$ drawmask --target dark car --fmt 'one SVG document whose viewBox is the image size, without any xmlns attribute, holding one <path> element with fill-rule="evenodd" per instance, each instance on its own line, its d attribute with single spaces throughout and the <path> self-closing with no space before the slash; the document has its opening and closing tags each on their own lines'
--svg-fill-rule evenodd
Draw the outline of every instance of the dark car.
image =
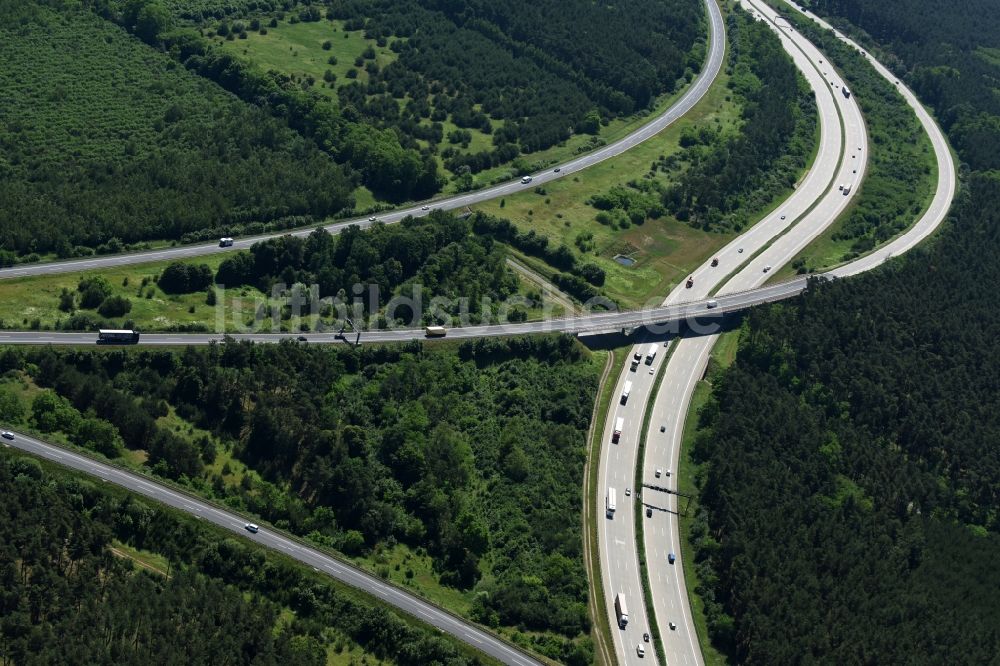
<svg viewBox="0 0 1000 666">
<path fill-rule="evenodd" d="M 647 517 L 651 517 L 652 515 L 652 509 L 649 507 L 647 507 L 646 510 L 646 515 Z"/>
<path fill-rule="evenodd" d="M 14 434 L 11 432 L 7 431 L 3 431 L 0 434 L 4 439 L 10 440 L 14 440 L 15 438 Z"/>
<path fill-rule="evenodd" d="M 649 634 L 648 632 L 644 632 L 643 635 L 643 641 L 648 643 L 650 640 Z"/>
</svg>

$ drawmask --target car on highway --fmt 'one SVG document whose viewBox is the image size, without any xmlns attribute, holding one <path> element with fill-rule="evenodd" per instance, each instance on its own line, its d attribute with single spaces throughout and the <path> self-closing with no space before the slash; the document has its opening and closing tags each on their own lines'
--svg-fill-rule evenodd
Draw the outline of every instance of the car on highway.
<svg viewBox="0 0 1000 666">
<path fill-rule="evenodd" d="M 646 510 L 646 515 L 647 517 L 651 517 L 652 515 L 652 509 L 649 507 L 647 507 Z"/>
<path fill-rule="evenodd" d="M 377 217 L 371 216 L 373 217 L 369 217 L 368 220 L 370 222 L 375 222 L 379 219 Z"/>
<path fill-rule="evenodd" d="M 771 269 L 771 265 L 765 265 L 763 269 L 763 272 L 766 273 L 770 271 Z"/>
<path fill-rule="evenodd" d="M 296 337 L 299 342 L 308 342 L 308 338 L 305 336 L 300 335 L 300 336 Z"/>
<path fill-rule="evenodd" d="M 781 220 L 785 220 L 786 219 L 786 215 L 784 214 L 783 213 L 780 217 Z"/>
<path fill-rule="evenodd" d="M 650 367 L 649 372 L 650 375 L 652 375 L 655 373 L 655 369 L 654 367 Z"/>
<path fill-rule="evenodd" d="M 644 632 L 643 635 L 643 641 L 648 643 L 650 640 L 649 634 L 648 632 Z"/>
<path fill-rule="evenodd" d="M 525 176 L 521 178 L 521 183 L 523 184 L 527 184 L 531 182 L 532 182 L 533 178 L 530 176 Z"/>
<path fill-rule="evenodd" d="M 744 249 L 741 247 L 742 248 L 738 248 L 738 253 L 743 253 Z"/>
<path fill-rule="evenodd" d="M 668 623 L 670 630 L 676 630 L 676 626 L 678 626 L 673 622 L 672 621 Z"/>
<path fill-rule="evenodd" d="M 421 210 L 426 211 L 430 210 L 430 207 L 426 205 L 424 206 L 422 206 Z"/>
<path fill-rule="evenodd" d="M 718 257 L 714 257 L 711 262 L 711 266 L 714 267 L 718 266 L 719 262 L 719 261 Z"/>
<path fill-rule="evenodd" d="M 248 523 L 244 526 L 247 531 L 255 534 L 259 532 L 259 526 L 253 523 Z"/>
<path fill-rule="evenodd" d="M 644 657 L 645 651 L 644 646 L 640 643 L 641 644 L 637 644 L 636 649 L 637 654 L 640 658 Z"/>
<path fill-rule="evenodd" d="M 671 469 L 667 468 L 665 472 L 665 476 L 669 477 L 672 473 Z"/>
<path fill-rule="evenodd" d="M 671 551 L 668 555 L 668 561 L 670 564 L 674 564 L 676 559 L 675 554 Z"/>
<path fill-rule="evenodd" d="M 709 309 L 713 309 L 717 307 L 718 306 L 718 302 L 717 301 L 713 299 L 714 300 L 709 300 L 705 306 Z"/>
<path fill-rule="evenodd" d="M 630 487 L 626 487 L 626 491 L 625 492 L 626 496 L 631 496 L 631 491 Z"/>
<path fill-rule="evenodd" d="M 660 428 L 660 432 L 665 432 L 666 428 L 666 424 L 661 424 Z"/>
<path fill-rule="evenodd" d="M 692 288 L 694 284 L 694 280 L 693 276 L 689 276 L 689 277 L 686 283 L 686 288 Z"/>
<path fill-rule="evenodd" d="M 15 438 L 14 434 L 12 432 L 6 431 L 2 431 L 0 434 L 4 439 L 10 440 L 14 440 Z"/>
<path fill-rule="evenodd" d="M 660 478 L 662 474 L 662 469 L 660 468 L 656 468 L 655 471 L 655 476 L 656 478 Z"/>
<path fill-rule="evenodd" d="M 554 170 L 555 173 L 557 173 L 561 171 L 561 169 L 560 167 L 556 167 Z"/>
</svg>

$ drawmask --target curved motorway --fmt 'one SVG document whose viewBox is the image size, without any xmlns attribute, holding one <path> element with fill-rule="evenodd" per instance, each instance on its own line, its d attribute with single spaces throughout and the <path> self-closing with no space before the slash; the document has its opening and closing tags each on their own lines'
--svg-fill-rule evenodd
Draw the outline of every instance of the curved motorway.
<svg viewBox="0 0 1000 666">
<path fill-rule="evenodd" d="M 652 633 L 646 615 L 638 562 L 638 547 L 633 530 L 636 510 L 643 521 L 643 546 L 655 618 L 668 664 L 696 665 L 703 663 L 684 582 L 677 518 L 677 496 L 649 487 L 676 489 L 677 460 L 672 447 L 683 432 L 683 417 L 676 419 L 675 412 L 684 413 L 697 376 L 690 348 L 708 345 L 715 335 L 678 341 L 654 392 L 660 360 L 635 372 L 625 366 L 615 391 L 620 393 L 626 382 L 632 382 L 635 405 L 613 404 L 609 412 L 599 475 L 606 488 L 633 485 L 645 410 L 655 392 L 642 463 L 642 496 L 624 497 L 616 516 L 597 530 L 601 546 L 603 584 L 620 661 L 630 665 L 650 661 L 651 651 L 640 657 L 637 645 L 644 642 L 643 633 Z M 664 306 L 676 305 L 691 297 L 706 299 L 731 275 L 726 293 L 734 292 L 738 283 L 751 290 L 768 278 L 764 266 L 780 265 L 789 245 L 807 242 L 839 215 L 856 193 L 867 163 L 867 138 L 863 118 L 855 100 L 841 95 L 841 84 L 823 56 L 798 34 L 778 28 L 769 17 L 785 48 L 814 91 L 820 122 L 820 143 L 815 161 L 792 195 L 757 224 L 718 252 L 717 257 L 692 272 L 693 286 L 680 285 L 665 299 Z M 609 606 L 619 591 L 627 597 L 631 620 L 623 630 L 615 631 L 615 609 Z M 624 429 L 619 444 L 610 444 L 616 420 L 625 417 Z M 852 183 L 851 196 L 845 196 L 837 186 Z M 761 17 L 760 7 L 744 5 L 752 14 Z M 715 297 L 721 307 L 728 299 L 721 295 Z M 642 353 L 646 345 L 637 345 L 632 353 Z M 662 345 L 658 351 L 663 355 L 669 350 Z M 675 554 L 675 563 L 669 562 L 669 553 Z"/>
<path fill-rule="evenodd" d="M 813 86 L 825 92 L 817 97 L 822 123 L 820 151 L 813 167 L 792 196 L 779 208 L 719 253 L 720 267 L 702 266 L 694 273 L 695 286 L 674 290 L 661 307 L 631 312 L 597 313 L 540 322 L 450 329 L 449 338 L 467 338 L 548 332 L 593 333 L 645 327 L 668 331 L 671 323 L 723 314 L 799 295 L 807 285 L 805 277 L 766 286 L 765 265 L 781 266 L 833 221 L 849 200 L 833 186 L 849 181 L 857 192 L 867 160 L 866 134 L 856 104 L 836 93 L 841 82 L 832 68 L 825 68 L 822 55 L 778 19 L 775 11 L 758 0 L 745 0 L 744 6 L 778 26 L 784 44 Z M 701 663 L 680 567 L 665 562 L 668 549 L 680 556 L 675 496 L 646 491 L 641 498 L 623 495 L 634 477 L 638 441 L 646 399 L 651 395 L 655 375 L 648 375 L 648 366 L 640 365 L 629 402 L 622 406 L 616 401 L 609 419 L 599 475 L 606 483 L 618 483 L 619 515 L 611 522 L 621 534 L 599 530 L 603 572 L 631 567 L 637 572 L 636 544 L 630 507 L 641 500 L 660 508 L 645 529 L 645 548 L 655 607 L 669 663 Z M 656 477 L 654 469 L 676 469 L 681 435 L 693 388 L 704 370 L 716 336 L 710 334 L 678 341 L 663 375 L 652 413 L 643 468 L 645 482 L 672 487 L 674 478 Z M 931 138 L 938 164 L 938 188 L 928 210 L 906 233 L 874 252 L 827 273 L 838 278 L 866 271 L 909 249 L 933 232 L 943 221 L 955 192 L 955 168 L 944 136 L 910 91 L 898 86 Z M 709 56 L 702 76 L 670 110 L 622 141 L 566 164 L 560 172 L 538 175 L 533 182 L 538 185 L 617 154 L 661 131 L 700 99 L 721 67 L 724 39 L 721 16 L 712 0 L 707 0 L 712 28 Z M 385 601 L 421 617 L 415 602 L 435 619 L 427 621 L 507 663 L 538 663 L 474 626 L 392 587 Z M 0 278 L 51 272 L 60 272 L 199 255 L 222 250 L 214 246 L 196 246 L 78 261 L 31 265 L 0 270 Z M 633 661 L 646 621 L 639 587 L 630 602 L 632 632 L 616 632 L 615 643 L 620 660 Z M 0 344 L 90 344 L 96 336 L 84 333 L 0 332 Z M 511 183 L 439 202 L 434 207 L 455 208 L 524 189 L 520 183 Z M 222 339 L 223 335 L 143 334 L 142 344 L 165 345 L 205 344 Z M 325 556 L 317 552 L 298 558 L 302 544 L 269 533 L 260 540 L 310 564 Z M 421 329 L 364 332 L 363 341 L 396 342 L 422 337 Z M 135 491 L 150 495 L 149 487 L 184 499 L 179 508 L 186 510 L 197 501 L 136 476 Z M 66 464 L 67 451 L 22 437 L 19 444 L 30 440 L 33 452 Z M 637 573 L 604 578 L 607 602 L 612 604 L 619 579 L 637 587 Z M 321 568 L 334 576 L 372 591 L 364 573 L 351 568 L 350 581 L 342 569 Z M 609 444 L 617 413 L 627 419 L 621 447 Z M 271 343 L 293 335 L 251 334 L 230 337 Z M 387 223 L 423 211 L 411 208 L 382 216 Z M 310 342 L 337 342 L 334 334 L 306 334 Z M 77 455 L 95 468 L 81 470 L 101 474 L 113 469 Z M 881 75 L 895 82 L 887 68 L 868 58 Z M 230 513 L 226 527 L 243 529 L 241 520 Z M 605 487 L 600 488 L 598 515 L 604 515 Z M 666 349 L 661 346 L 654 367 L 662 363 Z M 234 248 L 247 247 L 257 239 L 243 239 Z M 343 222 L 327 228 L 335 231 L 352 222 Z M 645 658 L 656 661 L 650 649 Z M 615 551 L 622 544 L 629 552 Z M 619 395 L 625 379 L 619 378 Z"/>
<path fill-rule="evenodd" d="M 663 377 L 652 410 L 643 470 L 644 479 L 654 480 L 656 466 L 678 468 L 683 431 L 694 388 L 704 372 L 717 335 L 678 340 Z M 671 550 L 680 558 L 680 539 L 676 512 L 678 505 L 676 496 L 666 494 L 659 528 L 646 529 L 644 545 L 655 610 L 662 631 L 667 621 L 677 622 L 677 630 L 663 632 L 669 664 L 702 664 L 694 632 L 681 568 L 668 562 L 665 554 Z M 827 276 L 838 277 L 853 275 L 874 268 L 892 256 L 905 252 L 932 233 L 944 220 L 955 192 L 955 167 L 944 136 L 912 93 L 900 86 L 901 92 L 920 120 L 934 147 L 939 176 L 935 195 L 927 210 L 907 232 L 871 254 L 829 272 Z M 731 294 L 750 293 L 766 281 L 763 265 L 779 266 L 789 261 L 815 237 L 832 223 L 849 199 L 832 189 L 801 222 L 776 240 L 722 285 L 718 292 L 720 302 Z M 844 109 L 847 153 L 857 152 L 859 157 L 846 163 L 838 183 L 849 182 L 857 190 L 864 167 L 863 157 L 866 151 L 863 127 L 856 116 L 856 104 L 843 104 L 844 98 L 835 94 Z M 822 55 L 790 28 L 773 9 L 759 0 L 743 0 L 744 7 L 759 13 L 782 33 L 786 47 L 793 44 L 814 62 Z M 886 68 L 869 58 L 876 70 L 893 83 L 897 80 Z M 835 71 L 826 68 L 825 74 L 833 90 L 839 90 L 839 80 L 830 77 Z M 859 162 L 858 173 L 854 173 L 853 161 Z M 676 291 L 671 297 L 680 298 Z"/>
<path fill-rule="evenodd" d="M 558 171 L 551 169 L 535 175 L 529 184 L 516 180 L 477 191 L 379 214 L 377 218 L 380 222 L 395 223 L 408 216 L 427 215 L 430 209 L 454 210 L 520 192 L 573 174 L 605 160 L 619 155 L 656 135 L 683 116 L 704 97 L 721 69 L 725 48 L 725 35 L 721 15 L 713 0 L 705 0 L 709 19 L 708 53 L 701 72 L 681 97 L 659 116 L 616 142 L 559 165 Z M 215 244 L 204 244 L 64 261 L 20 265 L 0 269 L 0 279 L 80 271 L 158 261 L 183 259 L 249 248 L 253 244 L 265 239 L 284 235 L 305 236 L 311 233 L 315 227 L 237 239 L 232 246 L 222 248 Z M 373 222 L 371 218 L 359 218 L 323 226 L 328 232 L 336 233 L 350 225 L 369 227 Z"/>
</svg>

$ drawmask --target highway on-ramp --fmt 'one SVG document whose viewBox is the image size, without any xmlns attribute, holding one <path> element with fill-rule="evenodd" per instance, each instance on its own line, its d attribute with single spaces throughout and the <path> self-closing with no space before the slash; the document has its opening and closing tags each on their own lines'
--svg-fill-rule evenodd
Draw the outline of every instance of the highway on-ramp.
<svg viewBox="0 0 1000 666">
<path fill-rule="evenodd" d="M 419 217 L 428 214 L 432 209 L 454 210 L 521 192 L 576 173 L 605 160 L 619 155 L 656 135 L 690 111 L 704 96 L 716 78 L 721 68 L 725 49 L 724 28 L 721 16 L 714 0 L 706 0 L 709 23 L 708 50 L 702 70 L 685 92 L 664 112 L 635 131 L 615 142 L 541 173 L 534 174 L 530 183 L 524 183 L 519 179 L 477 191 L 378 214 L 373 217 L 349 220 L 322 226 L 329 232 L 337 233 L 351 224 L 366 228 L 375 222 L 395 223 L 409 216 Z M 224 248 L 214 244 L 187 245 L 162 249 L 54 262 L 23 264 L 0 269 L 0 279 L 81 271 L 160 261 L 186 259 L 215 253 L 246 249 L 258 241 L 283 235 L 306 236 L 316 228 L 312 227 L 292 231 L 235 239 L 233 245 Z"/>
<path fill-rule="evenodd" d="M 247 521 L 235 513 L 208 503 L 196 497 L 170 488 L 155 479 L 142 476 L 50 444 L 18 432 L 13 441 L 0 440 L 4 444 L 125 488 L 131 491 L 180 510 L 279 552 L 351 586 L 359 589 L 457 638 L 503 663 L 519 666 L 543 666 L 541 662 L 467 621 L 352 565 L 332 557 L 299 541 L 265 527 L 256 534 L 249 533 L 245 528 Z"/>
</svg>

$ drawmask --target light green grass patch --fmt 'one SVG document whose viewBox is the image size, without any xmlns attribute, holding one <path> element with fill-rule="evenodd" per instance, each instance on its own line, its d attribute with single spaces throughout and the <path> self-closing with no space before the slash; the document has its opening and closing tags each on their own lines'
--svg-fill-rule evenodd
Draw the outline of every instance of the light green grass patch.
<svg viewBox="0 0 1000 666">
<path fill-rule="evenodd" d="M 376 51 L 375 61 L 381 69 L 399 57 L 387 47 L 378 47 L 375 40 L 365 39 L 362 31 L 343 31 L 343 21 L 322 21 L 315 22 L 300 22 L 294 24 L 280 20 L 276 28 L 267 27 L 267 35 L 248 31 L 247 39 L 235 39 L 230 41 L 217 37 L 214 42 L 227 51 L 243 56 L 254 62 L 264 70 L 273 70 L 297 79 L 303 79 L 312 76 L 315 82 L 311 89 L 336 99 L 336 87 L 351 81 L 346 75 L 350 69 L 358 70 L 357 82 L 368 83 L 369 77 L 363 66 L 355 68 L 354 61 L 370 46 Z M 337 77 L 332 87 L 325 83 L 323 76 L 328 69 Z M 330 41 L 330 50 L 323 49 L 323 43 Z M 329 64 L 328 60 L 332 56 L 336 58 L 336 64 Z"/>
<path fill-rule="evenodd" d="M 687 115 L 658 135 L 623 154 L 595 165 L 580 173 L 545 185 L 541 194 L 534 189 L 479 205 L 476 209 L 509 219 L 523 230 L 534 230 L 549 237 L 551 242 L 566 245 L 576 251 L 575 240 L 580 233 L 593 233 L 594 250 L 583 255 L 581 259 L 595 263 L 606 271 L 605 293 L 626 307 L 633 308 L 659 301 L 695 267 L 704 261 L 734 236 L 730 234 L 704 232 L 668 216 L 623 230 L 615 230 L 596 222 L 597 210 L 585 202 L 592 195 L 643 177 L 658 158 L 678 152 L 681 133 L 686 127 L 708 125 L 729 130 L 737 126 L 740 111 L 728 97 L 727 76 L 721 74 L 708 93 Z M 638 261 L 633 267 L 625 267 L 614 260 L 616 254 L 627 254 Z"/>
</svg>

